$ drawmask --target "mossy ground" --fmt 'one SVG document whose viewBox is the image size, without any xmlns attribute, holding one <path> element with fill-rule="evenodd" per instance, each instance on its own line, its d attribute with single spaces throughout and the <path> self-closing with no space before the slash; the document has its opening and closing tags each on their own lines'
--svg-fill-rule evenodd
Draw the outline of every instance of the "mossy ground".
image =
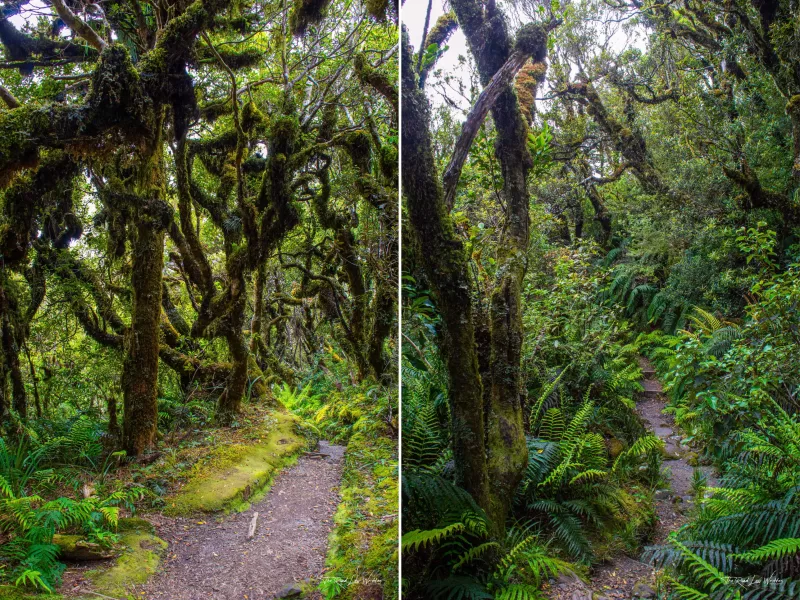
<svg viewBox="0 0 800 600">
<path fill-rule="evenodd" d="M 383 598 L 394 599 L 398 594 L 397 550 L 398 540 L 398 466 L 395 440 L 385 437 L 375 437 L 369 432 L 358 432 L 351 437 L 348 443 L 340 491 L 342 499 L 334 518 L 335 525 L 329 539 L 326 578 L 340 580 L 345 588 L 336 598 L 372 597 L 371 590 L 382 589 Z"/>
<path fill-rule="evenodd" d="M 44 593 L 38 594 L 29 592 L 13 586 L 4 585 L 0 587 L 0 600 L 62 600 L 62 596 L 55 594 L 50 594 Z"/>
<path fill-rule="evenodd" d="M 274 410 L 264 415 L 260 425 L 248 433 L 249 440 L 232 441 L 212 447 L 202 459 L 195 463 L 190 472 L 186 484 L 166 499 L 165 513 L 174 516 L 185 515 L 201 512 L 228 512 L 246 509 L 250 502 L 262 496 L 273 477 L 284 467 L 292 463 L 307 442 L 299 432 L 300 418 L 281 410 Z"/>
<path fill-rule="evenodd" d="M 97 593 L 117 598 L 134 597 L 130 593 L 133 586 L 145 583 L 157 570 L 167 546 L 166 542 L 148 532 L 138 531 L 132 531 L 121 535 L 120 542 L 127 548 L 109 569 L 99 569 L 87 572 L 86 577 L 92 582 L 93 590 Z"/>
</svg>

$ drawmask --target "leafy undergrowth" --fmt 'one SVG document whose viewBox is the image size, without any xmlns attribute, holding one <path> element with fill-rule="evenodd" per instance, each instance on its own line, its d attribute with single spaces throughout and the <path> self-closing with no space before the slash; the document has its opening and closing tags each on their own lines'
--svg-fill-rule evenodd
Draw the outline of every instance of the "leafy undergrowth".
<svg viewBox="0 0 800 600">
<path fill-rule="evenodd" d="M 279 397 L 286 406 L 315 424 L 319 435 L 337 443 L 347 444 L 340 488 L 341 501 L 334 518 L 334 528 L 329 537 L 326 573 L 318 585 L 325 598 L 346 599 L 380 597 L 390 600 L 398 597 L 397 543 L 398 539 L 398 464 L 395 415 L 397 398 L 394 389 L 387 389 L 371 383 L 360 386 L 326 390 L 322 393 L 312 394 L 310 385 L 298 392 L 286 387 L 279 391 Z"/>
<path fill-rule="evenodd" d="M 154 528 L 147 520 L 139 518 L 123 518 L 118 521 L 118 540 L 115 546 L 119 554 L 110 565 L 105 563 L 100 567 L 86 572 L 85 577 L 91 584 L 92 590 L 89 595 L 80 595 L 81 600 L 93 597 L 133 598 L 131 591 L 132 587 L 144 583 L 157 572 L 162 557 L 167 547 L 167 543 L 154 535 Z M 8 586 L 0 586 L 0 600 L 61 600 L 65 597 L 57 594 L 30 592 L 18 587 Z"/>
<path fill-rule="evenodd" d="M 204 456 L 188 469 L 186 484 L 165 499 L 166 504 L 165 513 L 169 515 L 184 515 L 200 512 L 238 511 L 246 509 L 251 501 L 263 495 L 275 474 L 295 460 L 299 452 L 307 443 L 301 432 L 300 420 L 292 414 L 279 410 L 275 410 L 262 415 L 262 420 L 258 425 L 224 441 L 218 440 L 213 448 L 205 448 Z"/>
</svg>

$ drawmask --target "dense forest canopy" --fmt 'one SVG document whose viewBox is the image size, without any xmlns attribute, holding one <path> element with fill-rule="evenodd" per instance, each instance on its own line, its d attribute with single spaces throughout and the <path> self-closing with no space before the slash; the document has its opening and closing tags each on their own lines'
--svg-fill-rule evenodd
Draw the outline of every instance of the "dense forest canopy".
<svg viewBox="0 0 800 600">
<path fill-rule="evenodd" d="M 639 559 L 643 544 L 661 542 L 647 559 L 671 568 L 660 577 L 662 598 L 791 598 L 797 595 L 798 505 L 794 493 L 800 474 L 796 444 L 786 442 L 798 432 L 797 275 L 800 196 L 800 5 L 790 0 L 489 2 L 453 0 L 428 3 L 424 31 L 402 31 L 402 132 L 404 216 L 403 525 L 404 572 L 409 597 L 540 597 L 541 584 L 561 573 L 588 568 L 621 553 Z M 669 486 L 669 465 L 680 466 L 693 451 L 720 475 L 714 490 L 698 469 L 686 525 L 668 542 L 660 532 L 657 491 Z M 677 454 L 646 427 L 637 401 L 644 355 L 652 359 L 670 397 L 669 411 L 683 432 Z M 760 576 L 751 589 L 736 589 L 726 577 Z M 440 68 L 443 55 L 455 68 Z"/>
<path fill-rule="evenodd" d="M 392 24 L 395 8 L 382 3 L 244 3 L 199 1 L 192 3 L 76 3 L 5 2 L 0 28 L 3 47 L 0 176 L 3 185 L 0 224 L 2 347 L 0 363 L 0 414 L 3 420 L 56 414 L 66 402 L 70 410 L 94 407 L 108 413 L 110 432 L 117 432 L 117 400 L 122 399 L 122 441 L 130 456 L 149 451 L 156 433 L 159 389 L 170 387 L 189 397 L 215 403 L 218 422 L 234 423 L 244 399 L 269 399 L 271 382 L 295 383 L 297 372 L 340 351 L 352 362 L 354 380 L 390 376 L 397 265 L 397 90 L 392 73 L 397 61 Z"/>
</svg>

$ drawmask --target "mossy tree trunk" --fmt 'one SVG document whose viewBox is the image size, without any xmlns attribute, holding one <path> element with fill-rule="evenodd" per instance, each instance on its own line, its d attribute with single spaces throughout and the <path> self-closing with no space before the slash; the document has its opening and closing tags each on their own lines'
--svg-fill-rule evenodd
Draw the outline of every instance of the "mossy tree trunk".
<svg viewBox="0 0 800 600">
<path fill-rule="evenodd" d="M 10 402 L 6 401 L 0 409 L 3 415 L 9 406 L 24 420 L 27 416 L 27 399 L 19 356 L 19 346 L 17 338 L 18 320 L 14 318 L 17 311 L 14 308 L 15 301 L 9 290 L 0 283 L 0 343 L 2 347 L 3 361 L 0 384 L 4 388 L 3 396 L 9 398 Z M 4 391 L 10 382 L 10 395 Z"/>
<path fill-rule="evenodd" d="M 411 68 L 411 50 L 403 39 L 403 187 L 409 207 L 409 220 L 420 247 L 421 257 L 445 326 L 440 346 L 447 365 L 452 419 L 452 435 L 458 484 L 468 490 L 489 515 L 496 536 L 502 536 L 514 494 L 524 473 L 528 459 L 521 400 L 521 366 L 522 332 L 521 288 L 525 272 L 529 238 L 529 199 L 527 180 L 532 161 L 527 148 L 527 128 L 510 80 L 502 79 L 490 109 L 497 134 L 495 152 L 502 172 L 505 225 L 499 246 L 496 275 L 488 303 L 488 316 L 474 313 L 468 261 L 460 241 L 455 233 L 432 156 L 427 102 Z M 485 90 L 495 75 L 513 64 L 518 71 L 527 56 L 540 64 L 546 55 L 546 28 L 528 25 L 520 31 L 515 46 L 507 33 L 504 17 L 494 4 L 484 6 L 472 0 L 454 0 L 453 9 L 474 55 Z"/>
<path fill-rule="evenodd" d="M 151 215 L 140 219 L 135 229 L 135 235 L 132 241 L 132 265 L 131 286 L 133 291 L 130 329 L 126 337 L 122 379 L 124 416 L 123 425 L 123 446 L 130 456 L 136 456 L 148 451 L 154 445 L 157 423 L 158 371 L 159 360 L 163 256 L 165 236 L 164 227 Z"/>
<path fill-rule="evenodd" d="M 217 409 L 217 420 L 223 424 L 230 425 L 241 410 L 241 406 L 248 382 L 248 375 L 250 354 L 242 332 L 244 325 L 245 299 L 243 294 L 234 304 L 223 326 L 225 332 L 224 334 L 232 361 L 232 366 L 226 389 L 220 397 Z"/>
<path fill-rule="evenodd" d="M 506 207 L 506 225 L 499 245 L 496 276 L 489 304 L 490 342 L 490 382 L 483 382 L 490 386 L 486 410 L 487 464 L 491 498 L 490 514 L 496 527 L 502 531 L 517 487 L 522 479 L 528 460 L 521 397 L 522 310 L 521 289 L 526 267 L 529 236 L 529 196 L 526 179 L 533 162 L 527 148 L 527 126 L 511 83 L 507 83 L 490 110 L 496 130 L 495 154 L 499 162 L 503 180 L 502 194 Z M 475 0 L 454 0 L 453 8 L 476 62 L 482 83 L 485 87 L 509 59 L 516 48 L 507 31 L 504 14 L 493 3 L 483 6 Z M 530 26 L 520 31 L 516 47 L 525 51 L 535 63 L 542 62 L 546 53 L 547 36 L 544 28 Z"/>
<path fill-rule="evenodd" d="M 452 441 L 457 484 L 469 492 L 481 507 L 490 510 L 490 495 L 485 443 L 483 385 L 478 368 L 478 357 L 475 341 L 471 282 L 468 273 L 468 259 L 461 240 L 456 234 L 445 204 L 441 182 L 436 171 L 429 128 L 430 114 L 424 91 L 419 89 L 412 66 L 413 56 L 404 28 L 402 44 L 402 138 L 403 157 L 402 182 L 403 192 L 407 200 L 409 223 L 420 247 L 420 257 L 435 293 L 436 303 L 444 324 L 440 343 L 449 378 L 449 399 L 452 422 Z"/>
</svg>

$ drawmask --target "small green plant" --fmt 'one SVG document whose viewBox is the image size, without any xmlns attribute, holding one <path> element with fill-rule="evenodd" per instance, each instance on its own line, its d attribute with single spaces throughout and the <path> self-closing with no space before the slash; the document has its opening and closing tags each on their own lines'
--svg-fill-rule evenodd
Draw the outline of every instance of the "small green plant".
<svg viewBox="0 0 800 600">
<path fill-rule="evenodd" d="M 326 599 L 331 599 L 336 597 L 342 593 L 347 587 L 347 583 L 344 579 L 336 577 L 323 577 L 318 585 L 318 589 Z"/>
<path fill-rule="evenodd" d="M 699 469 L 695 469 L 693 472 L 690 490 L 693 497 L 698 501 L 703 499 L 705 491 L 707 487 L 708 477 Z"/>
</svg>

